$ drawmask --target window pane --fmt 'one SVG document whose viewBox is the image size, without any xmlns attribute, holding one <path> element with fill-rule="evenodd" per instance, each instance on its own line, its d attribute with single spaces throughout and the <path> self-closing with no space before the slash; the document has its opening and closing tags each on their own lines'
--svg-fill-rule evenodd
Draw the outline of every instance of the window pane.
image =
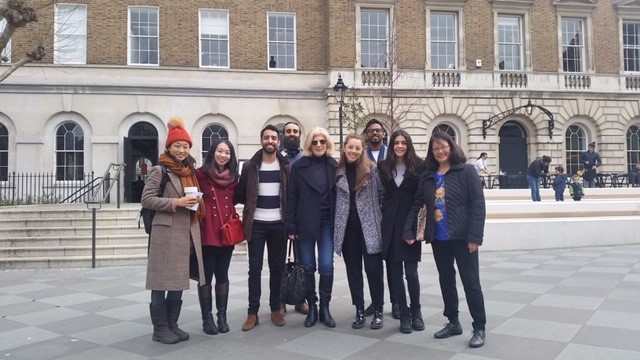
<svg viewBox="0 0 640 360">
<path fill-rule="evenodd" d="M 388 40 L 389 28 L 388 24 L 389 12 L 385 9 L 361 9 L 361 37 L 360 41 L 361 67 L 380 68 L 388 68 Z"/>
<path fill-rule="evenodd" d="M 268 35 L 269 33 L 268 46 L 269 52 L 268 56 L 269 62 L 268 67 L 272 68 L 295 69 L 295 58 L 296 60 L 295 47 L 296 42 L 295 35 L 295 15 L 291 14 L 270 14 L 268 17 Z"/>
<path fill-rule="evenodd" d="M 572 125 L 567 128 L 565 135 L 566 167 L 566 174 L 570 176 L 577 173 L 582 167 L 580 160 L 581 154 L 586 151 L 587 145 L 586 132 L 580 125 Z"/>
<path fill-rule="evenodd" d="M 635 72 L 640 71 L 640 22 L 636 21 L 625 21 L 623 24 L 623 45 L 624 67 L 624 71 L 633 71 Z"/>
<path fill-rule="evenodd" d="M 430 17 L 431 33 L 431 67 L 434 69 L 455 69 L 457 63 L 456 59 L 457 47 L 457 31 L 456 18 L 457 14 L 453 13 L 439 12 L 432 12 Z"/>
<path fill-rule="evenodd" d="M 131 7 L 130 13 L 129 56 L 131 64 L 142 64 L 159 65 L 159 43 L 158 12 L 158 8 L 139 8 Z"/>
<path fill-rule="evenodd" d="M 500 15 L 498 19 L 498 39 L 499 59 L 500 69 L 509 70 L 522 70 L 522 61 L 521 57 L 523 44 L 522 39 L 521 16 L 514 16 Z"/>
<path fill-rule="evenodd" d="M 584 55 L 583 24 L 583 19 L 567 18 L 562 18 L 562 44 L 563 70 L 566 72 L 584 72 L 584 67 L 583 61 Z"/>
<path fill-rule="evenodd" d="M 76 124 L 71 122 L 67 122 L 60 125 L 56 132 L 56 176 L 57 180 L 82 180 L 84 169 L 84 141 L 82 129 Z"/>
<path fill-rule="evenodd" d="M 57 4 L 55 8 L 55 16 L 54 20 L 55 24 L 54 41 L 54 63 L 59 64 L 86 64 L 86 6 L 74 4 Z"/>
</svg>

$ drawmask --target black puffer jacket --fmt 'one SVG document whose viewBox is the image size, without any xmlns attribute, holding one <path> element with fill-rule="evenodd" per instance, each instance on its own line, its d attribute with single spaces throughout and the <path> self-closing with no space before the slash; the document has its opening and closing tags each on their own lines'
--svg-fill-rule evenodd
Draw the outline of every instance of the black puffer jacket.
<svg viewBox="0 0 640 360">
<path fill-rule="evenodd" d="M 461 240 L 482 245 L 486 213 L 484 195 L 481 181 L 473 165 L 467 164 L 458 164 L 451 167 L 445 175 L 445 200 L 450 240 Z M 435 204 L 435 192 L 436 188 L 434 172 L 426 171 L 421 175 L 415 197 L 404 228 L 403 239 L 415 239 L 416 219 L 419 210 L 422 205 L 429 204 L 429 212 L 427 218 L 427 224 L 424 237 L 427 242 L 432 241 L 435 233 L 435 220 L 434 216 Z"/>
</svg>

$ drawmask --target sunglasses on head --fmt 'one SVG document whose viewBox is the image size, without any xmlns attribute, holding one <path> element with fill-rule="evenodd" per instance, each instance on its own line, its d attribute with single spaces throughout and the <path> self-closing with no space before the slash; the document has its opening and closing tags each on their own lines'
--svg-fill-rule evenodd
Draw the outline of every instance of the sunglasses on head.
<svg viewBox="0 0 640 360">
<path fill-rule="evenodd" d="M 321 145 L 325 145 L 326 144 L 326 140 L 322 139 L 320 140 L 312 140 L 311 144 L 315 146 L 319 144 Z"/>
</svg>

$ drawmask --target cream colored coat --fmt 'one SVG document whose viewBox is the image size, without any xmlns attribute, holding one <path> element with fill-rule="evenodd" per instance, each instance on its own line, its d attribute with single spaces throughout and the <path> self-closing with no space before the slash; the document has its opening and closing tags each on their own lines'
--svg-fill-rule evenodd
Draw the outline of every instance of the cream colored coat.
<svg viewBox="0 0 640 360">
<path fill-rule="evenodd" d="M 154 166 L 151 170 L 142 195 L 142 207 L 157 210 L 153 220 L 147 267 L 146 289 L 153 290 L 176 291 L 189 289 L 189 260 L 191 248 L 190 239 L 192 239 L 199 266 L 199 278 L 204 280 L 204 272 L 202 264 L 202 251 L 199 222 L 191 223 L 191 211 L 185 208 L 179 207 L 174 210 L 172 206 L 174 199 L 185 195 L 179 177 L 167 170 L 170 180 L 166 185 L 164 193 L 161 197 L 157 196 L 160 186 L 162 171 L 160 166 Z"/>
</svg>

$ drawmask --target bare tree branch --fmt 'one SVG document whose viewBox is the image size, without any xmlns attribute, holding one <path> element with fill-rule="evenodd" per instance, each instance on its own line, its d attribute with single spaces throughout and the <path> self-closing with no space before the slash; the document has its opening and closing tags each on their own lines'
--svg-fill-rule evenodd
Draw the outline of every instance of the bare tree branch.
<svg viewBox="0 0 640 360">
<path fill-rule="evenodd" d="M 0 36 L 0 52 L 4 50 L 13 35 L 18 28 L 24 28 L 27 24 L 38 21 L 36 11 L 31 7 L 24 7 L 24 0 L 0 0 L 0 20 L 5 19 L 7 25 Z M 41 60 L 45 55 L 45 51 L 44 47 L 40 45 L 32 52 L 25 54 L 25 56 L 13 64 L 5 71 L 0 76 L 0 83 L 20 67 L 28 63 Z M 54 2 L 50 1 L 46 3 L 51 4 Z"/>
</svg>

